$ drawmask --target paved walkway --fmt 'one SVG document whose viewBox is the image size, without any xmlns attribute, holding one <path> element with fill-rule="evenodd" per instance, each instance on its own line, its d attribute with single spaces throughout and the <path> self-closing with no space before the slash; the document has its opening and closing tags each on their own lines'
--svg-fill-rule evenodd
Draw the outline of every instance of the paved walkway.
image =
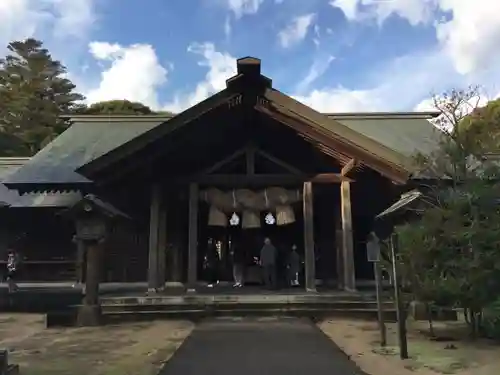
<svg viewBox="0 0 500 375">
<path fill-rule="evenodd" d="M 346 356 L 339 348 L 308 320 L 289 318 L 274 319 L 270 318 L 247 318 L 243 319 L 233 318 L 222 318 L 201 322 L 161 371 L 159 375 L 277 375 L 365 375 Z"/>
</svg>

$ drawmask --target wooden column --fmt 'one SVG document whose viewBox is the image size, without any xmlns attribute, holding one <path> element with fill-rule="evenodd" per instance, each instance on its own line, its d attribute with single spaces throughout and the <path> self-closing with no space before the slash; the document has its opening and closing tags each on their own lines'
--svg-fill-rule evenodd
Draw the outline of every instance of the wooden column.
<svg viewBox="0 0 500 375">
<path fill-rule="evenodd" d="M 191 183 L 189 189 L 189 213 L 188 244 L 188 291 L 193 292 L 196 290 L 197 279 L 198 249 L 198 201 L 199 189 L 197 184 Z"/>
<path fill-rule="evenodd" d="M 155 292 L 159 285 L 159 251 L 158 253 L 159 245 L 160 217 L 161 205 L 161 186 L 158 184 L 153 184 L 151 191 L 150 213 L 149 232 L 149 242 L 148 265 L 148 292 Z"/>
<path fill-rule="evenodd" d="M 85 251 L 85 246 L 84 242 L 75 238 L 75 242 L 77 247 L 76 262 L 76 267 L 77 271 L 76 280 L 77 284 L 80 284 L 84 282 L 85 276 L 84 274 L 85 270 L 85 260 L 86 256 Z"/>
<path fill-rule="evenodd" d="M 181 254 L 180 247 L 178 243 L 179 242 L 175 242 L 171 249 L 172 253 L 172 281 L 177 282 L 182 282 L 182 277 L 183 273 L 182 269 Z"/>
<path fill-rule="evenodd" d="M 158 287 L 161 289 L 164 289 L 166 280 L 166 267 L 167 235 L 167 211 L 165 206 L 163 205 L 160 211 L 159 225 L 158 256 L 158 279 L 159 283 Z"/>
<path fill-rule="evenodd" d="M 342 219 L 341 206 L 339 203 L 335 208 L 335 245 L 336 257 L 337 279 L 337 289 L 344 289 L 344 281 L 343 246 L 343 240 Z"/>
<path fill-rule="evenodd" d="M 312 182 L 305 182 L 303 186 L 303 204 L 304 226 L 304 242 L 305 264 L 305 287 L 307 292 L 316 292 L 315 278 L 316 280 L 315 269 L 314 228 L 313 219 L 313 199 Z"/>
<path fill-rule="evenodd" d="M 355 280 L 354 253 L 352 218 L 351 203 L 351 197 L 350 182 L 344 180 L 341 184 L 341 205 L 342 227 L 342 248 L 344 283 L 344 289 L 348 291 L 355 291 L 356 287 Z"/>
</svg>

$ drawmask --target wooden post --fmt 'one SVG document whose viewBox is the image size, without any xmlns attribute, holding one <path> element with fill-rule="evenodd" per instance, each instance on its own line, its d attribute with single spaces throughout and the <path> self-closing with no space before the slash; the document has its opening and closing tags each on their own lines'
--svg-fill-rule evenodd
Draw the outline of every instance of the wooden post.
<svg viewBox="0 0 500 375">
<path fill-rule="evenodd" d="M 382 287 L 382 280 L 381 275 L 380 260 L 373 262 L 375 282 L 376 284 L 376 293 L 378 316 L 378 322 L 382 347 L 385 347 L 387 343 L 386 335 L 386 328 L 384 316 L 384 311 L 382 297 L 383 288 Z"/>
<path fill-rule="evenodd" d="M 305 263 L 305 287 L 307 292 L 315 292 L 316 290 L 315 260 L 314 237 L 313 208 L 313 199 L 312 182 L 304 182 L 303 189 L 303 204 L 304 226 L 304 241 Z"/>
<path fill-rule="evenodd" d="M 182 282 L 182 276 L 183 272 L 182 269 L 181 254 L 179 245 L 177 242 L 171 247 L 172 255 L 172 281 L 177 282 Z"/>
<path fill-rule="evenodd" d="M 80 284 L 84 282 L 85 277 L 84 272 L 85 274 L 85 260 L 86 256 L 85 251 L 85 245 L 83 241 L 76 238 L 76 235 L 74 240 L 76 244 L 77 248 L 76 265 L 76 270 L 77 272 L 76 279 L 77 284 Z"/>
<path fill-rule="evenodd" d="M 160 212 L 159 225 L 158 258 L 158 278 L 159 284 L 158 286 L 161 290 L 165 288 L 166 276 L 166 268 L 167 234 L 166 230 L 167 222 L 167 212 L 165 207 L 162 207 Z"/>
<path fill-rule="evenodd" d="M 99 303 L 99 288 L 101 264 L 101 247 L 98 241 L 84 241 L 86 249 L 87 259 L 86 266 L 85 289 L 85 296 L 83 300 L 83 304 L 80 306 L 77 319 L 77 324 L 80 326 L 97 326 L 100 324 L 101 312 L 101 307 Z"/>
<path fill-rule="evenodd" d="M 397 262 L 396 257 L 398 244 L 398 240 L 397 235 L 393 234 L 390 239 L 392 270 L 393 275 L 394 297 L 396 308 L 398 328 L 398 333 L 400 352 L 400 359 L 407 359 L 408 357 L 407 335 L 406 328 L 406 316 L 401 299 L 400 292 L 400 285 L 399 278 L 397 270 Z"/>
<path fill-rule="evenodd" d="M 191 183 L 189 189 L 189 217 L 188 240 L 188 292 L 196 292 L 198 257 L 198 208 L 198 184 Z"/>
<path fill-rule="evenodd" d="M 337 279 L 337 289 L 344 289 L 344 276 L 343 253 L 343 238 L 342 221 L 342 217 L 340 205 L 335 208 L 335 245 L 336 257 Z"/>
<path fill-rule="evenodd" d="M 348 291 L 356 291 L 355 277 L 354 256 L 353 234 L 352 227 L 351 196 L 350 186 L 350 182 L 346 181 L 341 182 L 341 204 L 342 226 L 343 265 L 344 281 L 344 288 Z"/>
<path fill-rule="evenodd" d="M 153 184 L 151 191 L 150 216 L 149 229 L 149 242 L 148 265 L 148 292 L 155 292 L 159 285 L 158 278 L 159 256 L 158 252 L 159 244 L 159 233 L 161 201 L 161 186 L 158 184 Z"/>
</svg>

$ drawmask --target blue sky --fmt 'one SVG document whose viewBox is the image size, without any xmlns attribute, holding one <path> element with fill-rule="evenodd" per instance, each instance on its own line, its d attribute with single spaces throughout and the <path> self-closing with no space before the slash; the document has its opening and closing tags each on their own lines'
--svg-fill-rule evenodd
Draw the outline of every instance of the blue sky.
<svg viewBox="0 0 500 375">
<path fill-rule="evenodd" d="M 353 111 L 398 111 L 429 108 L 430 95 L 452 88 L 462 88 L 469 84 L 483 85 L 488 96 L 496 97 L 499 92 L 500 74 L 497 69 L 500 38 L 500 5 L 491 0 L 346 0 L 51 0 L 2 0 L 0 4 L 0 42 L 4 45 L 10 40 L 33 36 L 44 40 L 54 55 L 68 65 L 69 75 L 89 100 L 126 99 L 140 101 L 157 109 L 182 110 L 224 87 L 224 80 L 234 73 L 236 58 L 250 55 L 262 59 L 263 72 L 272 79 L 275 87 L 322 111 L 336 112 Z"/>
</svg>

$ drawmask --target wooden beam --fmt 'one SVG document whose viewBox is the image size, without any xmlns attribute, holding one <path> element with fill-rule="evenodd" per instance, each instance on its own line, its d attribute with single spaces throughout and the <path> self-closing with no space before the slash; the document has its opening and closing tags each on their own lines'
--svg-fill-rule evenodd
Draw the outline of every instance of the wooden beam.
<svg viewBox="0 0 500 375">
<path fill-rule="evenodd" d="M 247 151 L 247 147 L 244 147 L 237 150 L 233 153 L 225 158 L 217 162 L 216 163 L 200 172 L 200 175 L 206 174 L 210 174 L 218 170 L 229 163 L 233 161 L 239 157 L 244 155 Z"/>
<path fill-rule="evenodd" d="M 198 201 L 199 189 L 197 183 L 191 183 L 189 187 L 189 206 L 188 239 L 188 291 L 193 293 L 196 289 L 197 279 L 198 252 Z"/>
<path fill-rule="evenodd" d="M 150 215 L 149 227 L 148 268 L 148 292 L 155 292 L 159 286 L 158 274 L 159 268 L 159 234 L 161 198 L 161 186 L 158 184 L 153 184 L 151 188 Z"/>
<path fill-rule="evenodd" d="M 312 182 L 304 182 L 303 187 L 303 204 L 304 226 L 304 242 L 305 264 L 305 287 L 307 292 L 316 292 L 316 287 L 315 282 L 316 278 L 315 271 L 315 252 L 314 233 L 313 210 L 313 199 Z"/>
<path fill-rule="evenodd" d="M 344 288 L 348 291 L 355 291 L 356 287 L 355 278 L 355 269 L 354 252 L 353 233 L 351 199 L 351 187 L 349 182 L 341 182 L 341 204 L 342 226 L 342 240 L 343 252 L 342 256 L 343 260 Z"/>
<path fill-rule="evenodd" d="M 292 173 L 293 174 L 302 175 L 305 173 L 300 170 L 289 164 L 262 150 L 258 149 L 255 151 L 261 156 L 267 159 L 273 163 Z"/>
<path fill-rule="evenodd" d="M 254 146 L 251 144 L 246 147 L 245 157 L 246 161 L 246 171 L 248 175 L 254 175 L 255 173 L 255 155 L 256 151 Z"/>
<path fill-rule="evenodd" d="M 344 181 L 350 182 L 354 182 L 354 180 L 336 173 L 320 173 L 322 174 L 317 174 L 309 178 L 310 181 L 316 183 L 340 183 Z"/>
<path fill-rule="evenodd" d="M 348 176 L 349 173 L 357 166 L 357 162 L 356 159 L 352 158 L 341 170 L 341 175 L 344 176 Z"/>
<path fill-rule="evenodd" d="M 308 181 L 316 183 L 339 183 L 343 181 L 351 181 L 353 180 L 341 176 L 335 173 L 326 173 L 309 176 L 307 175 L 270 174 L 243 175 L 241 174 L 217 174 L 198 176 L 186 176 L 173 179 L 174 182 L 180 184 L 195 183 L 203 185 L 239 186 L 262 185 L 294 185 L 301 184 L 305 181 Z"/>
</svg>

